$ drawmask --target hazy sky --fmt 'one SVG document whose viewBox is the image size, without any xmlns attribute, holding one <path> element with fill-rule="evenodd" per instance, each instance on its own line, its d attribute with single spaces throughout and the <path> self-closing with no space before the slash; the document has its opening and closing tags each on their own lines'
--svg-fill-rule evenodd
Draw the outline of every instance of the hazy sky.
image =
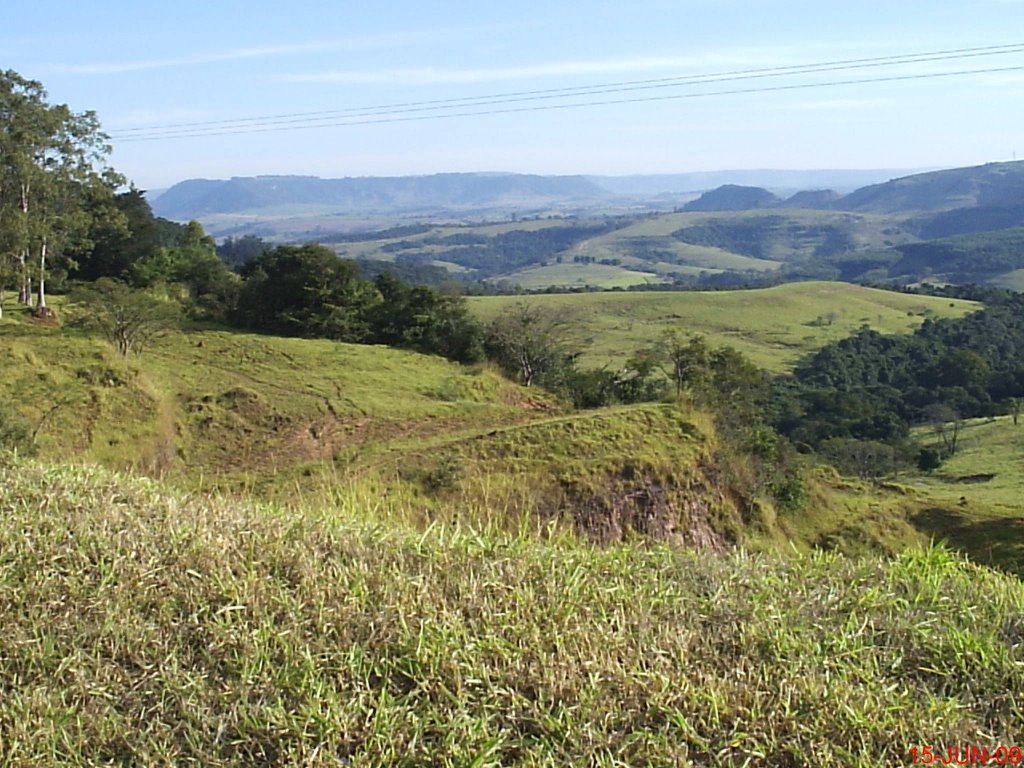
<svg viewBox="0 0 1024 768">
<path fill-rule="evenodd" d="M 332 176 L 419 174 L 446 171 L 627 174 L 763 168 L 923 168 L 975 164 L 1024 156 L 1024 52 L 876 67 L 683 84 L 650 81 L 970 48 L 1024 44 L 1024 0 L 799 0 L 640 0 L 609 2 L 410 2 L 178 0 L 174 3 L 52 1 L 47 3 L 7 3 L 0 35 L 0 67 L 43 81 L 54 101 L 96 111 L 115 144 L 114 165 L 143 187 L 162 187 L 184 178 L 293 173 Z M 841 85 L 816 85 L 839 81 L 1014 67 L 1019 70 Z M 221 135 L 128 141 L 189 122 Z M 599 93 L 536 93 L 600 86 Z M 630 102 L 562 108 L 583 101 Z M 698 96 L 694 94 L 753 89 L 757 92 Z M 308 127 L 315 121 L 356 124 Z"/>
</svg>

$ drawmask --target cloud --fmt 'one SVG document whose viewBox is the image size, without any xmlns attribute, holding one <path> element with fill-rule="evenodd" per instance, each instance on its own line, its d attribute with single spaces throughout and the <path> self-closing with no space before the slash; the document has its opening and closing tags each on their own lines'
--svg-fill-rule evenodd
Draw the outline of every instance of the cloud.
<svg viewBox="0 0 1024 768">
<path fill-rule="evenodd" d="M 687 75 L 699 78 L 702 73 L 725 73 L 779 67 L 790 68 L 840 60 L 846 57 L 885 56 L 884 51 L 890 49 L 880 42 L 833 44 L 808 43 L 796 51 L 790 46 L 760 46 L 696 52 L 686 55 L 629 55 L 599 59 L 559 61 L 498 67 L 474 67 L 448 68 L 432 66 L 370 69 L 338 69 L 275 75 L 274 81 L 290 83 L 334 83 L 354 85 L 438 85 L 495 83 L 504 81 L 559 78 L 594 75 L 598 76 L 661 73 L 667 76 Z M 949 68 L 947 61 L 896 63 L 902 73 L 936 71 Z M 886 73 L 891 67 L 861 68 L 854 67 L 853 71 Z"/>
<path fill-rule="evenodd" d="M 77 64 L 59 64 L 52 67 L 53 71 L 69 74 L 92 75 L 108 75 L 237 61 L 336 51 L 351 51 L 389 48 L 467 32 L 481 31 L 467 27 L 401 32 L 308 42 L 235 48 L 230 50 L 196 53 L 172 57 L 137 60 L 100 62 Z"/>
<path fill-rule="evenodd" d="M 341 70 L 279 75 L 274 78 L 280 82 L 305 83 L 384 84 L 403 84 L 422 85 L 490 83 L 513 80 L 555 78 L 573 76 L 625 74 L 648 72 L 677 72 L 687 70 L 695 73 L 710 68 L 768 66 L 781 60 L 773 57 L 770 62 L 763 54 L 711 55 L 615 58 L 597 60 L 556 62 L 508 67 L 451 69 L 430 67 L 366 70 Z"/>
</svg>

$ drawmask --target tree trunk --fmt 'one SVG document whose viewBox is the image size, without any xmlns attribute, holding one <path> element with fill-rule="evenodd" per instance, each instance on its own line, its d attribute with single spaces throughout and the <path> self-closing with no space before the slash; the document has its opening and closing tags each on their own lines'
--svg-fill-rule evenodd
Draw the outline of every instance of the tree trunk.
<svg viewBox="0 0 1024 768">
<path fill-rule="evenodd" d="M 45 276 L 47 249 L 47 240 L 44 235 L 40 248 L 39 270 L 38 279 L 38 297 L 37 308 L 44 311 L 46 307 L 45 284 Z"/>
<path fill-rule="evenodd" d="M 28 245 L 19 250 L 19 264 L 20 272 L 19 303 L 26 306 L 31 306 L 31 300 L 32 293 L 28 262 Z M 21 183 L 19 209 L 27 225 L 29 209 L 29 200 L 30 186 L 26 183 Z"/>
<path fill-rule="evenodd" d="M 26 253 L 23 251 L 19 253 L 19 289 L 18 302 L 23 305 L 31 305 L 31 278 L 29 274 Z"/>
</svg>

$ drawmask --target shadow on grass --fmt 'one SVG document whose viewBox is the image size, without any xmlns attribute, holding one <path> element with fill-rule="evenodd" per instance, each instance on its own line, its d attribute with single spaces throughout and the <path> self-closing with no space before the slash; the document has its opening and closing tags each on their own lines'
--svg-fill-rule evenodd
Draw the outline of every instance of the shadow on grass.
<svg viewBox="0 0 1024 768">
<path fill-rule="evenodd" d="M 1024 514 L 1020 517 L 995 517 L 979 518 L 956 510 L 934 507 L 922 510 L 911 518 L 912 524 L 920 530 L 936 539 L 943 539 L 952 547 L 969 556 L 973 561 L 1008 571 L 1024 578 Z"/>
</svg>

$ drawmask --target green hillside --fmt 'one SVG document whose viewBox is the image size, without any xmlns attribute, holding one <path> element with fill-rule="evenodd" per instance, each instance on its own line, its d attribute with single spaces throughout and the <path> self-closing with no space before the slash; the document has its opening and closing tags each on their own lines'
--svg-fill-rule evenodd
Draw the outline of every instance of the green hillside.
<svg viewBox="0 0 1024 768">
<path fill-rule="evenodd" d="M 107 344 L 67 331 L 8 320 L 0 321 L 0 391 L 23 421 L 38 428 L 37 444 L 42 454 L 55 460 L 88 457 L 115 468 L 133 468 L 160 475 L 200 477 L 270 473 L 311 461 L 330 460 L 340 448 L 355 445 L 368 450 L 397 436 L 420 439 L 483 423 L 499 425 L 528 419 L 545 399 L 539 393 L 526 393 L 488 370 L 463 368 L 440 358 L 379 347 L 216 331 L 169 334 L 138 358 L 120 359 Z"/>
<path fill-rule="evenodd" d="M 421 523 L 453 516 L 510 529 L 545 521 L 600 541 L 617 541 L 635 534 L 722 549 L 738 545 L 771 550 L 824 545 L 846 551 L 895 551 L 927 541 L 926 504 L 955 513 L 958 496 L 938 498 L 927 489 L 907 495 L 819 473 L 809 478 L 807 512 L 785 513 L 756 500 L 758 483 L 736 469 L 745 459 L 722 449 L 712 415 L 688 406 L 653 404 L 573 412 L 538 390 L 515 386 L 485 367 L 463 367 L 432 357 L 387 348 L 209 330 L 169 334 L 141 356 L 122 361 L 106 344 L 73 331 L 8 318 L 0 322 L 0 393 L 15 406 L 7 413 L 33 432 L 39 457 L 52 461 L 87 461 L 164 478 L 180 488 L 249 493 L 265 499 L 370 500 L 379 513 Z M 622 354 L 669 326 L 736 343 L 781 370 L 789 363 L 768 344 L 812 330 L 807 349 L 844 330 L 797 322 L 844 302 L 848 312 L 882 313 L 891 330 L 912 328 L 927 313 L 963 313 L 973 306 L 842 285 L 804 284 L 762 291 L 698 294 L 616 294 L 534 297 L 576 310 L 586 333 L 606 332 L 611 342 L 589 356 Z M 607 323 L 622 323 L 627 313 L 637 325 L 633 334 L 616 337 Z M 1024 553 L 1009 550 L 999 563 L 1016 570 Z M 979 507 L 979 522 L 1006 516 L 1000 509 Z M 970 533 L 946 537 L 970 552 Z M 502 300 L 486 299 L 479 304 L 499 312 Z M 783 349 L 793 358 L 802 350 L 797 344 Z M 840 313 L 834 325 L 854 324 Z"/>
<path fill-rule="evenodd" d="M 453 266 L 459 280 L 503 282 L 529 290 L 553 287 L 623 287 L 661 282 L 714 285 L 751 283 L 778 274 L 782 279 L 813 278 L 871 282 L 889 279 L 902 281 L 1000 282 L 1000 276 L 1020 267 L 1005 247 L 1020 225 L 1020 206 L 1013 199 L 1014 168 L 986 168 L 980 177 L 970 168 L 890 182 L 901 195 L 920 189 L 941 197 L 962 186 L 990 203 L 937 211 L 852 204 L 852 210 L 818 210 L 785 208 L 663 213 L 598 218 L 555 218 L 474 226 L 427 226 L 400 236 L 390 231 L 342 239 L 331 245 L 343 257 Z M 968 204 L 954 195 L 952 204 Z M 880 195 L 890 188 L 884 185 L 875 192 Z M 954 187 L 937 183 L 944 178 Z"/>
<path fill-rule="evenodd" d="M 859 189 L 838 199 L 820 192 L 801 192 L 786 201 L 755 187 L 722 186 L 676 212 L 661 211 L 665 204 L 627 205 L 585 178 L 478 174 L 442 174 L 426 177 L 326 180 L 309 177 L 266 177 L 220 181 L 191 180 L 169 190 L 156 201 L 158 212 L 181 218 L 198 215 L 219 234 L 257 233 L 278 240 L 327 242 L 342 257 L 449 267 L 457 280 L 515 285 L 528 290 L 556 287 L 606 288 L 674 281 L 689 286 L 747 285 L 771 279 L 838 279 L 870 283 L 883 280 L 1014 283 L 1000 278 L 1018 265 L 993 273 L 984 240 L 993 232 L 1021 226 L 1021 202 L 1024 198 L 1024 163 L 1013 162 L 916 174 Z M 978 235 L 964 241 L 954 270 L 922 261 L 921 253 L 943 245 L 935 239 L 956 235 Z"/>
<path fill-rule="evenodd" d="M 537 290 L 551 287 L 566 288 L 623 288 L 635 285 L 666 283 L 667 278 L 654 273 L 628 269 L 620 266 L 600 264 L 557 263 L 552 265 L 533 267 L 513 272 L 502 276 L 502 280 L 526 290 Z"/>
<path fill-rule="evenodd" d="M 921 508 L 914 501 L 843 483 L 826 475 L 811 482 L 816 504 L 813 514 L 790 517 L 762 504 L 750 507 L 758 484 L 735 472 L 722 450 L 711 415 L 687 406 L 654 404 L 573 412 L 538 390 L 515 386 L 485 367 L 463 367 L 432 357 L 387 348 L 206 330 L 170 334 L 140 356 L 124 361 L 103 343 L 64 329 L 8 319 L 0 322 L 0 393 L 15 406 L 7 413 L 33 432 L 39 457 L 53 461 L 88 461 L 165 478 L 179 487 L 248 493 L 265 498 L 375 498 L 374 506 L 418 522 L 465 512 L 493 524 L 516 527 L 523 521 L 552 521 L 599 541 L 618 540 L 633 533 L 724 548 L 741 544 L 758 548 L 811 547 L 827 538 L 835 548 L 896 550 L 924 540 L 907 519 Z M 691 311 L 705 313 L 728 294 L 713 294 Z M 871 291 L 890 301 L 916 298 Z M 607 294 L 608 299 L 646 296 Z"/>
<path fill-rule="evenodd" d="M 990 232 L 967 234 L 901 246 L 897 249 L 901 257 L 889 268 L 893 276 L 912 276 L 929 275 L 937 279 L 960 283 L 991 280 L 1024 267 L 1024 228 L 1009 228 Z"/>
<path fill-rule="evenodd" d="M 636 349 L 656 342 L 665 331 L 703 334 L 713 343 L 733 346 L 760 365 L 774 371 L 784 371 L 801 356 L 831 341 L 843 338 L 865 324 L 884 333 L 910 332 L 926 317 L 960 316 L 978 306 L 969 302 L 897 293 L 841 283 L 807 282 L 756 290 L 711 292 L 656 292 L 484 297 L 470 299 L 471 310 L 486 321 L 522 300 L 561 313 L 569 320 L 584 351 L 584 362 L 589 365 L 620 364 Z"/>
<path fill-rule="evenodd" d="M 522 521 L 549 521 L 601 541 L 621 539 L 633 533 L 690 541 L 693 530 L 724 547 L 747 538 L 737 504 L 724 482 L 714 480 L 716 440 L 708 415 L 669 404 L 581 412 L 570 411 L 540 390 L 515 386 L 486 367 L 462 367 L 437 358 L 388 348 L 205 330 L 170 334 L 139 357 L 123 360 L 103 343 L 63 329 L 8 319 L 0 322 L 0 395 L 15 405 L 4 417 L 36 433 L 32 444 L 41 459 L 63 462 L 87 461 L 162 478 L 181 488 L 253 494 L 266 499 L 374 497 L 411 522 L 477 509 L 481 522 L 514 528 Z M 773 527 L 763 535 L 779 539 L 785 536 Z"/>
<path fill-rule="evenodd" d="M 1021 501 L 1024 491 L 1021 469 L 1024 464 L 1024 425 L 1014 425 L 1010 416 L 971 420 L 963 425 L 957 453 L 945 461 L 941 468 L 931 473 L 923 473 L 904 479 L 917 495 L 935 503 L 917 516 L 915 524 L 936 538 L 953 540 L 976 561 L 986 563 L 1024 562 L 1024 519 Z M 930 427 L 918 429 L 919 437 L 937 444 L 942 442 Z M 1024 566 L 1017 571 L 1024 576 Z"/>
<path fill-rule="evenodd" d="M 871 280 L 875 281 L 892 280 L 902 284 L 928 282 L 934 284 L 987 284 L 1015 289 L 1020 285 L 1017 274 L 1024 266 L 1024 227 L 1010 225 L 990 231 L 976 231 L 916 242 L 907 242 L 890 247 L 841 252 L 829 255 L 818 261 L 817 269 L 837 269 L 841 279 L 854 281 Z M 813 269 L 814 265 L 807 261 L 801 268 Z"/>
<path fill-rule="evenodd" d="M 514 386 L 490 371 L 394 349 L 199 329 L 169 334 L 138 357 L 122 361 L 102 342 L 16 314 L 0 321 L 0 393 L 36 435 L 37 460 L 0 455 L 0 594 L 0 656 L 11 684 L 0 701 L 0 763 L 16 766 L 100 764 L 307 765 L 558 765 L 568 763 L 674 765 L 812 764 L 870 766 L 903 759 L 925 732 L 934 744 L 1012 742 L 1021 718 L 1022 646 L 1015 640 L 1024 599 L 1019 580 L 969 563 L 953 552 L 1024 574 L 1024 533 L 1014 515 L 1014 469 L 1024 450 L 1008 420 L 969 428 L 962 452 L 935 474 L 904 476 L 898 484 L 848 480 L 825 468 L 806 469 L 806 503 L 789 510 L 751 491 L 752 468 L 719 431 L 715 417 L 683 401 L 569 411 L 535 389 Z M 761 344 L 757 323 L 845 304 L 910 327 L 927 311 L 969 312 L 971 305 L 830 284 L 805 284 L 758 292 L 705 294 L 605 294 L 535 298 L 633 300 L 691 299 L 690 318 L 712 333 L 716 317 L 743 317 L 751 346 Z M 160 481 L 113 474 L 93 464 L 165 478 Z M 927 548 L 931 538 L 947 540 L 949 549 Z"/>
</svg>

